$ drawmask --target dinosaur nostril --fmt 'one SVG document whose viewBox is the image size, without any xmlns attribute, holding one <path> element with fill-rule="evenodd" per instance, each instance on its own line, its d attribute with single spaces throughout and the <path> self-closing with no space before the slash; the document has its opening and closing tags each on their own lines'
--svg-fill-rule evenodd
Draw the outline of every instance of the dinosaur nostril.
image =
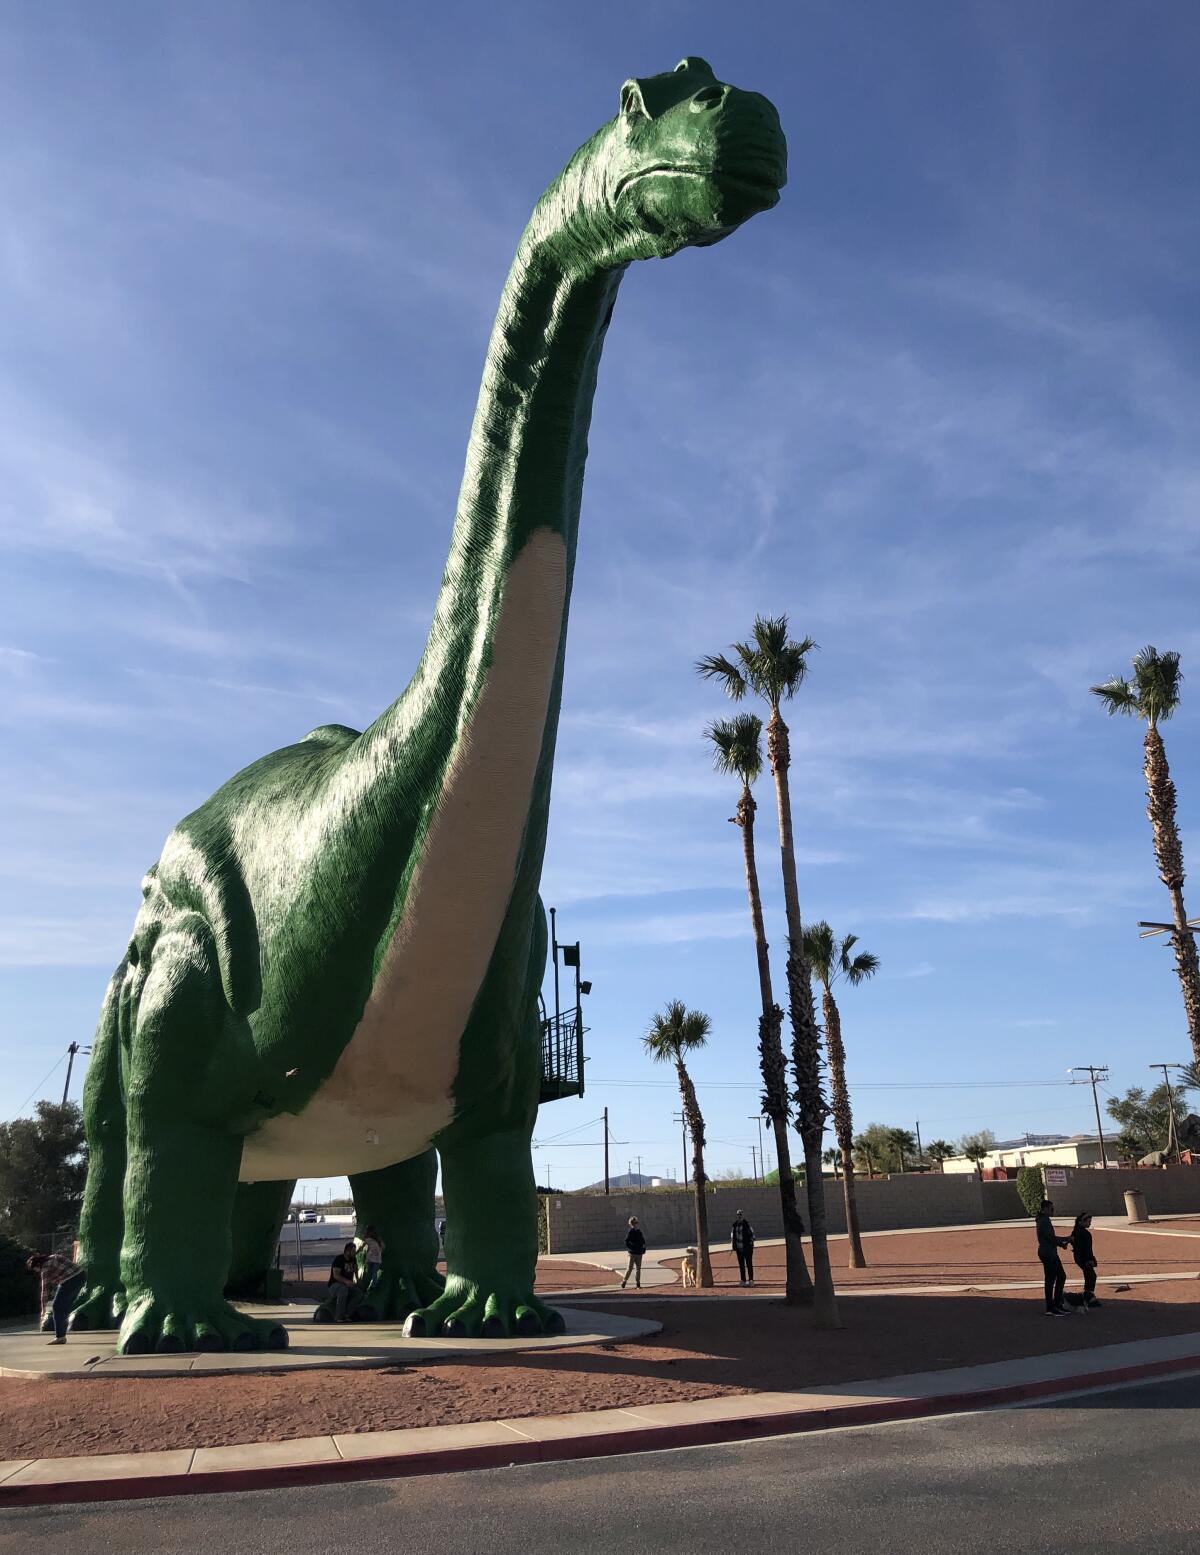
<svg viewBox="0 0 1200 1555">
<path fill-rule="evenodd" d="M 725 95 L 726 88 L 718 83 L 713 83 L 695 93 L 691 101 L 691 106 L 695 109 L 705 109 L 719 105 Z"/>
</svg>

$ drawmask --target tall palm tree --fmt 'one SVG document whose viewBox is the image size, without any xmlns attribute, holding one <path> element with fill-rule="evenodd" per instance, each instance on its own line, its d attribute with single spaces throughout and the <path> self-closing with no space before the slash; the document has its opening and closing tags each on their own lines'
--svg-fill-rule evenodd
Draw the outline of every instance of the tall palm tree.
<svg viewBox="0 0 1200 1555">
<path fill-rule="evenodd" d="M 702 1011 L 688 1009 L 682 1000 L 671 1000 L 661 1014 L 654 1015 L 642 1044 L 655 1061 L 674 1063 L 679 1085 L 683 1112 L 691 1135 L 699 1286 L 707 1288 L 714 1286 L 710 1258 L 703 1153 L 705 1139 L 703 1119 L 698 1104 L 694 1087 L 683 1056 L 704 1046 L 711 1029 L 710 1017 Z"/>
<path fill-rule="evenodd" d="M 833 1168 L 835 1180 L 839 1178 L 839 1165 L 843 1158 L 840 1149 L 835 1146 L 824 1150 L 822 1158 L 824 1164 Z"/>
<path fill-rule="evenodd" d="M 750 640 L 732 645 L 733 659 L 721 653 L 699 660 L 697 670 L 704 678 L 718 681 L 735 702 L 752 693 L 768 704 L 767 753 L 775 783 L 788 942 L 787 976 L 798 1131 L 803 1141 L 813 1258 L 814 1320 L 818 1328 L 840 1327 L 828 1249 L 823 1175 L 821 1166 L 824 1126 L 829 1111 L 822 1087 L 820 1037 L 804 948 L 795 858 L 789 779 L 790 757 L 789 731 L 779 709 L 782 702 L 793 697 L 807 676 L 807 655 L 817 646 L 812 639 L 790 640 L 786 615 L 775 618 L 756 617 Z"/>
<path fill-rule="evenodd" d="M 826 1051 L 830 1073 L 831 1111 L 839 1148 L 844 1162 L 843 1187 L 850 1267 L 866 1267 L 858 1220 L 854 1178 L 852 1112 L 846 1080 L 844 1046 L 841 1033 L 840 1012 L 833 993 L 834 984 L 840 979 L 854 987 L 876 973 L 879 959 L 871 953 L 852 954 L 858 938 L 852 934 L 839 941 L 826 921 L 822 920 L 804 930 L 805 949 L 811 973 L 821 985 Z"/>
<path fill-rule="evenodd" d="M 783 1012 L 774 1000 L 756 860 L 754 823 L 757 805 L 750 789 L 762 772 L 761 721 L 755 714 L 746 713 L 714 723 L 705 732 L 712 745 L 716 770 L 741 780 L 741 792 L 732 822 L 739 827 L 760 985 L 761 1007 L 758 1030 L 763 1112 L 771 1121 L 778 1165 L 782 1219 L 785 1233 L 786 1301 L 790 1304 L 813 1304 L 813 1289 L 803 1250 L 804 1225 L 797 1207 L 795 1181 L 790 1158 L 789 1133 L 790 1112 L 782 1034 Z"/>
<path fill-rule="evenodd" d="M 1181 843 L 1176 818 L 1176 794 L 1158 725 L 1170 718 L 1179 706 L 1182 677 L 1178 652 L 1159 653 L 1153 646 L 1144 647 L 1133 659 L 1133 679 L 1114 678 L 1091 689 L 1110 713 L 1141 718 L 1147 725 L 1144 740 L 1144 771 L 1148 799 L 1147 814 L 1151 824 L 1160 878 L 1170 893 L 1175 928 L 1172 937 L 1176 967 L 1182 990 L 1189 1035 L 1196 1059 L 1200 1063 L 1200 962 L 1193 932 L 1188 928 L 1183 893 L 1185 875 Z"/>
<path fill-rule="evenodd" d="M 956 1154 L 953 1144 L 938 1138 L 926 1147 L 925 1154 L 938 1165 L 939 1171 L 944 1173 L 944 1161 Z"/>
<path fill-rule="evenodd" d="M 914 1132 L 897 1127 L 889 1130 L 891 1141 L 897 1151 L 899 1158 L 901 1175 L 907 1170 L 906 1156 L 914 1156 L 916 1152 L 916 1141 Z"/>
</svg>

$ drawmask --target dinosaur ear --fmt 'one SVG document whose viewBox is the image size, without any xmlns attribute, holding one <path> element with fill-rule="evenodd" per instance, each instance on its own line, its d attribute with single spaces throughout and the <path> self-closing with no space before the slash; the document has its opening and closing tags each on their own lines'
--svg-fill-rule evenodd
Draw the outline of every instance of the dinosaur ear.
<svg viewBox="0 0 1200 1555">
<path fill-rule="evenodd" d="M 620 111 L 623 116 L 634 118 L 651 118 L 645 103 L 642 81 L 632 77 L 622 85 L 620 99 Z"/>
</svg>

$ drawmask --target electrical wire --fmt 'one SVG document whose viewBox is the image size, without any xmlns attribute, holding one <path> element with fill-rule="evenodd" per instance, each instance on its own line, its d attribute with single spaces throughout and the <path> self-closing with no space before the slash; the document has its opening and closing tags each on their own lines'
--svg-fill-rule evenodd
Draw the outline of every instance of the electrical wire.
<svg viewBox="0 0 1200 1555">
<path fill-rule="evenodd" d="M 51 1069 L 33 1089 L 30 1094 L 16 1111 L 16 1116 L 20 1117 L 30 1102 L 67 1058 L 65 1051 Z"/>
</svg>

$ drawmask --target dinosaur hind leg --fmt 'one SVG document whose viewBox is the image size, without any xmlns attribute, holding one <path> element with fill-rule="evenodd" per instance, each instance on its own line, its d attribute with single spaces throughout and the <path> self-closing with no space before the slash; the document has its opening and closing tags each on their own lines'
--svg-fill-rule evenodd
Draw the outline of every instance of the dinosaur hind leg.
<svg viewBox="0 0 1200 1555">
<path fill-rule="evenodd" d="M 261 1295 L 265 1278 L 275 1264 L 282 1229 L 295 1189 L 295 1179 L 271 1182 L 239 1183 L 236 1191 L 232 1221 L 232 1256 L 226 1284 L 226 1296 L 252 1298 Z"/>
<path fill-rule="evenodd" d="M 78 1331 L 118 1328 L 125 1303 L 120 1271 L 120 1253 L 123 1236 L 122 1188 L 126 1165 L 126 1121 L 120 1074 L 122 1029 L 126 1029 L 138 976 L 137 969 L 123 960 L 109 983 L 95 1037 L 93 1055 L 84 1089 L 83 1112 L 89 1152 L 89 1163 L 80 1226 L 81 1261 L 86 1270 L 86 1281 L 71 1315 L 71 1329 Z"/>
<path fill-rule="evenodd" d="M 425 1306 L 441 1295 L 444 1283 L 437 1271 L 439 1243 L 434 1220 L 434 1195 L 437 1167 L 436 1153 L 432 1148 L 413 1158 L 379 1170 L 349 1176 L 359 1233 L 374 1225 L 384 1245 L 382 1267 L 365 1289 L 358 1316 L 390 1320 L 405 1319 L 412 1311 Z"/>
</svg>

